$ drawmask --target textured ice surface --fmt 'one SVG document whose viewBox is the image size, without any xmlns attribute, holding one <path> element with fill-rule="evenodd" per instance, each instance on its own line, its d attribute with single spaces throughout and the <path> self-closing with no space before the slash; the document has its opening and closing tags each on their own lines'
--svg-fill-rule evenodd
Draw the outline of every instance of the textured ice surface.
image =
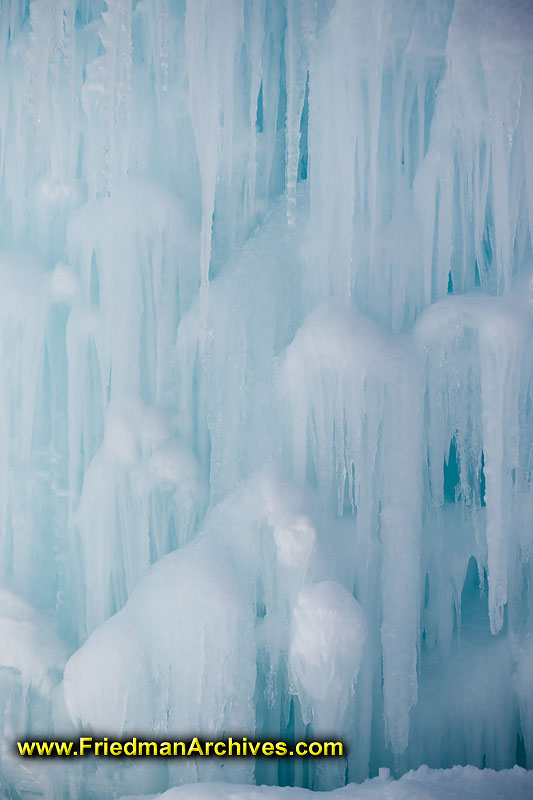
<svg viewBox="0 0 533 800">
<path fill-rule="evenodd" d="M 458 767 L 448 770 L 430 770 L 423 767 L 416 771 L 408 773 L 397 781 L 391 780 L 385 769 L 380 777 L 367 781 L 362 785 L 350 785 L 336 791 L 320 793 L 319 797 L 328 800 L 446 800 L 450 798 L 471 798 L 475 800 L 499 800 L 503 797 L 511 797 L 517 800 L 528 800 L 533 786 L 533 775 L 518 767 L 497 773 L 491 770 L 481 771 L 472 767 Z M 231 786 L 219 784 L 188 785 L 170 790 L 161 795 L 124 797 L 120 800 L 155 800 L 161 798 L 165 800 L 210 800 L 215 797 L 224 800 L 255 800 L 260 797 L 269 800 L 312 800 L 316 795 L 307 790 L 290 788 L 268 787 Z"/>
<path fill-rule="evenodd" d="M 200 781 L 332 790 L 390 769 L 398 779 L 339 789 L 339 797 L 519 797 L 531 791 L 530 778 L 512 765 L 533 766 L 533 358 L 533 5 L 516 0 L 3 0 L 0 17 L 0 795 L 71 800 L 173 792 L 178 796 L 275 796 L 286 789 L 189 787 Z M 342 759 L 20 762 L 10 749 L 14 738 L 36 734 L 76 736 L 89 730 L 103 735 L 230 736 L 283 739 L 344 738 L 349 754 Z"/>
</svg>

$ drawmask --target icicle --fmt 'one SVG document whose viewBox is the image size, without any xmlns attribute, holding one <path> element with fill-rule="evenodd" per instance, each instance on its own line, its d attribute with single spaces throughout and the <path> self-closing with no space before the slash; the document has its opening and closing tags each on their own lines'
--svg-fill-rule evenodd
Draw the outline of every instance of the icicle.
<svg viewBox="0 0 533 800">
<path fill-rule="evenodd" d="M 249 104 L 249 141 L 248 164 L 245 199 L 244 203 L 246 216 L 249 220 L 253 220 L 256 189 L 257 165 L 257 120 L 259 93 L 262 88 L 264 72 L 263 54 L 266 7 L 266 0 L 257 0 L 251 4 L 249 13 L 250 61 L 251 76 L 250 81 Z"/>
<path fill-rule="evenodd" d="M 442 502 L 442 464 L 451 440 L 455 440 L 459 455 L 461 495 L 466 505 L 474 509 L 486 503 L 486 538 L 489 593 L 489 612 L 491 633 L 498 633 L 502 627 L 507 595 L 509 549 L 513 540 L 507 527 L 514 496 L 514 474 L 519 466 L 518 442 L 520 438 L 519 417 L 520 377 L 525 356 L 529 322 L 529 309 L 518 289 L 499 302 L 492 298 L 468 297 L 448 298 L 425 312 L 417 328 L 417 333 L 431 354 L 429 361 L 429 459 L 432 489 L 438 504 Z M 485 494 L 481 496 L 482 447 L 484 463 Z M 443 372 L 442 363 L 448 364 Z"/>
<path fill-rule="evenodd" d="M 293 432 L 292 457 L 296 474 L 303 481 L 310 463 L 324 503 L 341 514 L 347 502 L 356 510 L 356 541 L 361 566 L 356 569 L 356 594 L 366 613 L 376 608 L 376 586 L 372 584 L 377 550 L 381 553 L 381 602 L 383 610 L 381 629 L 386 733 L 395 753 L 404 752 L 408 741 L 409 711 L 416 701 L 417 684 L 418 596 L 421 512 L 421 447 L 416 422 L 421 405 L 420 377 L 414 354 L 382 333 L 371 320 L 334 304 L 327 304 L 315 311 L 306 321 L 287 350 L 281 374 L 282 385 L 287 395 L 290 426 Z M 380 511 L 375 506 L 375 496 L 380 496 Z M 378 529 L 380 544 L 375 541 Z"/>
<path fill-rule="evenodd" d="M 185 26 L 185 40 L 189 82 L 189 92 L 192 122 L 194 131 L 202 186 L 202 218 L 200 240 L 200 298 L 203 327 L 206 332 L 208 307 L 207 294 L 210 272 L 212 233 L 216 186 L 220 171 L 222 157 L 229 166 L 232 162 L 233 130 L 233 94 L 235 59 L 243 24 L 242 0 L 233 0 L 223 8 L 210 0 L 188 0 L 186 5 Z M 201 350 L 205 349 L 205 334 Z"/>
<path fill-rule="evenodd" d="M 295 226 L 296 189 L 300 152 L 300 129 L 307 79 L 309 56 L 308 52 L 313 32 L 313 21 L 310 3 L 305 0 L 287 0 L 287 26 L 285 40 L 286 83 L 287 100 L 286 123 L 286 188 L 288 225 Z"/>
<path fill-rule="evenodd" d="M 203 514 L 206 493 L 194 456 L 180 443 L 172 439 L 167 420 L 150 409 L 129 405 L 112 404 L 107 415 L 104 442 L 86 470 L 80 502 L 72 519 L 82 550 L 81 586 L 86 589 L 77 600 L 80 605 L 79 620 L 80 639 L 84 637 L 111 615 L 121 608 L 139 581 L 146 573 L 150 564 L 171 550 L 183 545 L 191 538 Z"/>
<path fill-rule="evenodd" d="M 88 133 L 86 139 L 86 151 L 89 198 L 108 194 L 116 181 L 126 174 L 129 161 L 131 113 L 131 80 L 132 58 L 131 28 L 132 18 L 131 0 L 113 0 L 102 14 L 102 24 L 98 34 L 105 53 L 87 64 L 87 76 L 82 88 L 82 105 L 88 119 Z"/>
</svg>

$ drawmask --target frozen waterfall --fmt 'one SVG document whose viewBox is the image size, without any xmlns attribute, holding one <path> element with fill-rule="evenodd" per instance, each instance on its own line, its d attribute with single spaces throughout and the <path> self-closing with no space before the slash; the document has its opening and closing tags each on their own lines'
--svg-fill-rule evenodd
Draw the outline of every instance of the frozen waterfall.
<svg viewBox="0 0 533 800">
<path fill-rule="evenodd" d="M 377 776 L 367 797 L 416 797 L 445 768 L 471 766 L 442 774 L 446 793 L 476 784 L 484 797 L 525 798 L 532 787 L 533 732 L 533 6 L 530 0 L 0 0 L 0 799 L 89 800 L 125 796 L 207 797 L 210 789 L 178 787 L 208 781 L 328 790 Z M 335 758 L 21 759 L 13 744 L 22 738 L 73 739 L 86 734 L 164 739 L 246 737 L 277 741 L 343 740 L 348 754 Z M 221 786 L 209 796 L 235 796 Z"/>
</svg>

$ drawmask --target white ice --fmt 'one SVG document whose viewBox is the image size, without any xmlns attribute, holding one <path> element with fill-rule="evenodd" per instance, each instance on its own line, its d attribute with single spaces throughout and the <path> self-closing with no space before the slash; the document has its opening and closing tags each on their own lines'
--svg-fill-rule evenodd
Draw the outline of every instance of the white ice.
<svg viewBox="0 0 533 800">
<path fill-rule="evenodd" d="M 3 0 L 0 13 L 0 794 L 78 800 L 124 795 L 305 797 L 306 789 L 336 791 L 338 797 L 526 797 L 533 763 L 533 361 L 533 6 L 522 0 L 37 0 Z M 305 739 L 334 731 L 348 745 L 348 756 L 329 760 L 87 761 L 21 764 L 10 748 L 14 738 L 34 733 L 181 736 L 198 734 Z"/>
</svg>

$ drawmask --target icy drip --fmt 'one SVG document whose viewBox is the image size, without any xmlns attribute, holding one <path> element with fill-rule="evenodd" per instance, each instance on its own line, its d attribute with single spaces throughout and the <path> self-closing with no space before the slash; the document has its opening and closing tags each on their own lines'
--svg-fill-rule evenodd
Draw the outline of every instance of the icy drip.
<svg viewBox="0 0 533 800">
<path fill-rule="evenodd" d="M 216 184 L 223 158 L 231 173 L 233 137 L 233 110 L 234 62 L 243 22 L 242 0 L 231 0 L 221 17 L 213 13 L 213 3 L 209 0 L 187 2 L 185 21 L 185 40 L 188 68 L 192 124 L 194 129 L 202 187 L 202 217 L 200 243 L 200 297 L 204 321 L 207 314 L 207 293 L 211 256 L 211 244 Z"/>
<path fill-rule="evenodd" d="M 338 306 L 328 305 L 311 314 L 287 351 L 282 380 L 289 396 L 294 471 L 300 480 L 306 480 L 309 464 L 324 502 L 342 514 L 346 503 L 356 512 L 358 561 L 354 586 L 355 595 L 371 616 L 378 605 L 382 605 L 381 641 L 383 664 L 386 735 L 396 753 L 401 753 L 407 746 L 410 709 L 416 701 L 417 680 L 418 594 L 421 508 L 420 443 L 417 422 L 421 398 L 419 374 L 410 365 L 408 351 L 390 341 L 371 321 Z M 377 587 L 368 580 L 377 571 L 376 558 L 381 565 L 381 598 L 376 597 Z M 379 509 L 374 500 L 376 493 L 380 498 Z"/>
<path fill-rule="evenodd" d="M 75 2 L 44 2 L 33 0 L 30 6 L 30 57 L 31 83 L 29 102 L 30 109 L 35 119 L 35 136 L 34 145 L 37 162 L 43 162 L 43 142 L 41 138 L 47 111 L 45 104 L 47 100 L 45 88 L 49 79 L 52 86 L 52 101 L 56 106 L 61 103 L 62 97 L 71 97 L 74 81 L 74 26 Z M 61 114 L 53 114 L 54 122 L 59 123 L 55 134 L 62 139 L 62 132 L 70 130 L 70 109 L 67 103 L 65 118 L 61 119 Z M 60 164 L 51 163 L 51 173 L 59 178 L 71 177 Z M 73 155 L 69 141 L 65 148 L 59 148 L 52 161 Z"/>
<path fill-rule="evenodd" d="M 132 11 L 130 0 L 118 0 L 109 4 L 106 11 L 102 11 L 98 37 L 105 52 L 87 65 L 87 76 L 82 87 L 82 105 L 88 119 L 87 158 L 88 198 L 108 194 L 114 182 L 126 174 L 129 161 L 132 51 L 131 33 Z"/>
<path fill-rule="evenodd" d="M 442 460 L 448 458 L 449 443 L 453 439 L 457 448 L 460 468 L 460 491 L 464 503 L 474 511 L 486 502 L 486 527 L 484 533 L 486 542 L 489 589 L 489 613 L 492 633 L 497 633 L 503 625 L 503 609 L 507 601 L 508 548 L 512 538 L 507 529 L 510 511 L 513 507 L 515 475 L 519 465 L 519 415 L 520 379 L 525 342 L 528 330 L 528 314 L 525 306 L 503 300 L 498 303 L 489 299 L 474 298 L 470 301 L 458 298 L 437 304 L 422 317 L 417 332 L 432 349 L 428 375 L 429 403 L 428 443 L 430 472 L 433 495 L 438 504 L 442 504 Z M 480 481 L 483 449 L 485 493 L 480 495 Z M 441 366 L 444 360 L 449 366 L 444 372 Z M 433 372 L 432 362 L 438 364 L 437 370 Z"/>
<path fill-rule="evenodd" d="M 312 229 L 325 232 L 316 242 L 315 292 L 320 296 L 342 296 L 354 287 L 357 306 L 397 331 L 410 324 L 423 306 L 447 293 L 450 274 L 455 290 L 466 291 L 479 282 L 491 290 L 501 292 L 522 262 L 526 245 L 525 230 L 520 221 L 527 209 L 521 185 L 526 137 L 523 132 L 529 106 L 524 77 L 528 50 L 511 14 L 507 20 L 510 42 L 502 54 L 493 39 L 495 28 L 485 26 L 474 34 L 474 12 L 458 3 L 451 20 L 449 38 L 432 36 L 425 13 L 413 10 L 411 34 L 392 11 L 376 6 L 372 15 L 361 15 L 358 4 L 336 4 L 310 67 L 310 180 Z M 335 120 L 334 129 L 343 131 L 342 139 L 333 149 L 329 135 L 330 120 Z M 414 262 L 425 281 L 415 287 L 408 280 Z M 431 73 L 424 69 L 418 54 L 423 47 L 432 63 Z M 439 25 L 443 26 L 450 20 L 451 8 L 441 7 Z M 484 88 L 473 101 L 467 88 L 480 81 Z M 425 231 L 422 266 L 417 240 L 419 228 Z M 473 34 L 479 38 L 479 50 L 464 44 Z M 441 88 L 436 88 L 444 71 L 444 55 L 449 63 Z M 391 72 L 389 62 L 399 58 L 399 68 Z M 459 118 L 450 138 L 450 119 Z M 437 94 L 439 103 L 428 103 L 428 96 Z"/>
<path fill-rule="evenodd" d="M 83 373 L 69 382 L 71 412 L 69 416 L 71 488 L 78 485 L 80 441 L 86 443 L 83 447 L 87 466 L 94 452 L 94 446 L 87 448 L 87 441 L 98 441 L 93 431 L 81 428 L 80 412 L 83 408 L 78 392 L 99 390 L 88 415 L 87 426 L 93 425 L 103 418 L 110 398 L 120 398 L 132 393 L 139 397 L 142 382 L 144 399 L 150 403 L 167 404 L 173 394 L 164 365 L 170 360 L 181 307 L 186 309 L 193 291 L 194 276 L 189 277 L 188 266 L 193 263 L 197 253 L 193 225 L 176 197 L 155 184 L 130 181 L 114 192 L 113 198 L 95 201 L 72 216 L 68 228 L 69 261 L 80 271 L 82 299 L 74 308 L 69 321 L 67 341 L 70 370 Z M 125 196 L 132 199 L 127 220 L 121 209 Z M 129 347 L 136 342 L 137 358 L 131 359 Z M 94 237 L 90 233 L 95 222 L 97 233 Z M 180 253 L 175 252 L 179 241 Z"/>
<path fill-rule="evenodd" d="M 525 192 L 528 211 L 530 242 L 533 249 L 533 177 L 533 149 L 531 140 L 527 135 L 524 139 L 524 164 L 526 172 L 526 181 Z M 524 122 L 523 129 L 530 130 L 533 123 L 533 88 L 528 80 L 526 81 L 525 76 L 530 74 L 533 66 L 533 60 L 530 54 L 523 62 L 524 77 L 521 101 Z"/>
<path fill-rule="evenodd" d="M 209 473 L 211 502 L 216 503 L 236 487 L 251 466 L 258 468 L 273 457 L 280 447 L 280 428 L 273 405 L 274 359 L 288 342 L 292 321 L 302 314 L 297 303 L 288 308 L 286 300 L 298 282 L 301 269 L 300 238 L 288 229 L 280 202 L 270 215 L 267 226 L 254 237 L 227 263 L 225 273 L 211 282 L 208 324 L 212 334 L 202 360 L 202 338 L 203 322 L 198 298 L 181 320 L 177 333 L 176 354 L 179 394 L 179 428 L 183 437 L 198 455 L 200 462 Z M 258 324 L 263 332 L 260 338 L 249 337 L 251 326 Z M 291 261 L 292 270 L 284 269 L 287 257 Z M 235 449 L 235 436 L 240 440 L 239 453 Z"/>
<path fill-rule="evenodd" d="M 520 386 L 520 376 L 525 343 L 524 319 L 519 317 L 513 308 L 511 319 L 505 314 L 489 323 L 485 320 L 481 327 L 481 392 L 483 407 L 483 436 L 484 440 L 487 518 L 486 536 L 487 540 L 487 561 L 489 580 L 489 609 L 491 633 L 498 633 L 503 626 L 508 594 L 507 590 L 509 550 L 513 537 L 506 529 L 511 509 L 513 508 L 515 475 L 518 468 L 519 414 L 518 402 Z"/>
<path fill-rule="evenodd" d="M 160 84 L 162 92 L 167 92 L 169 83 L 169 56 L 170 44 L 169 27 L 170 23 L 169 0 L 156 0 L 155 6 L 157 25 L 157 36 L 159 43 L 158 49 L 160 73 Z"/>
<path fill-rule="evenodd" d="M 205 501 L 205 489 L 195 457 L 184 445 L 172 436 L 171 426 L 163 416 L 141 406 L 112 404 L 107 415 L 104 441 L 86 472 L 79 504 L 71 519 L 74 536 L 80 536 L 83 592 L 77 594 L 80 640 L 124 605 L 130 594 L 151 564 L 172 550 L 185 544 L 191 537 L 202 515 Z"/>
<path fill-rule="evenodd" d="M 407 10 L 374 3 L 370 12 L 360 3 L 337 2 L 314 51 L 309 72 L 309 147 L 311 214 L 310 237 L 310 285 L 316 298 L 352 295 L 357 307 L 396 332 L 409 326 L 431 297 L 432 276 L 417 284 L 410 281 L 411 270 L 424 273 L 418 241 L 420 224 L 416 207 L 415 176 L 426 155 L 428 134 L 433 116 L 433 105 L 426 100 L 433 95 L 444 66 L 444 50 L 451 9 L 446 5 L 431 10 L 438 18 L 438 35 L 425 10 L 410 3 Z M 421 213 L 431 207 L 427 201 Z"/>
<path fill-rule="evenodd" d="M 437 273 L 437 297 L 445 294 L 449 272 L 455 291 L 467 291 L 480 284 L 490 291 L 499 293 L 509 287 L 511 276 L 522 266 L 527 239 L 525 230 L 520 221 L 527 212 L 526 194 L 522 191 L 524 154 L 528 139 L 526 129 L 529 111 L 529 83 L 526 78 L 528 59 L 527 33 L 532 24 L 527 15 L 523 20 L 510 9 L 500 12 L 495 4 L 491 11 L 498 16 L 498 26 L 492 26 L 490 13 L 480 25 L 474 24 L 475 12 L 470 2 L 456 3 L 447 45 L 448 69 L 439 94 L 439 102 L 420 189 L 427 193 L 433 185 L 437 201 L 436 211 L 431 205 L 429 215 L 422 219 L 428 237 L 438 245 L 432 260 Z M 504 46 L 495 37 L 505 27 Z M 468 88 L 475 83 L 481 88 L 473 94 Z M 431 260 L 428 240 L 426 261 Z M 429 172 L 432 176 L 433 184 L 427 184 Z"/>
<path fill-rule="evenodd" d="M 316 62 L 311 64 L 309 82 L 309 141 L 311 225 L 320 227 L 324 234 L 317 238 L 315 258 L 318 269 L 311 274 L 310 281 L 318 281 L 318 286 L 310 285 L 315 295 L 321 297 L 331 295 L 344 296 L 351 288 L 350 272 L 354 205 L 355 119 L 356 114 L 349 76 L 357 48 L 353 46 L 357 17 L 357 7 L 345 2 L 342 11 L 335 6 L 333 13 L 337 22 L 330 21 L 317 47 Z M 333 131 L 344 131 L 340 150 L 338 142 L 325 142 L 326 119 L 333 124 Z M 320 56 L 329 51 L 332 57 L 327 71 L 320 69 Z M 343 43 L 336 42 L 338 31 Z M 341 27 L 338 18 L 342 15 L 343 22 Z M 328 157 L 318 156 L 327 152 Z"/>
<path fill-rule="evenodd" d="M 533 640 L 530 632 L 520 648 L 517 673 L 517 686 L 519 697 L 519 703 L 520 719 L 526 752 L 530 753 L 533 740 L 533 694 L 530 676 L 530 670 L 531 660 L 533 656 Z"/>
<path fill-rule="evenodd" d="M 199 487 L 189 496 L 164 496 L 152 479 L 148 459 L 174 436 L 171 422 L 157 423 L 157 417 L 129 398 L 142 396 L 147 403 L 163 407 L 172 402 L 175 394 L 165 366 L 172 360 L 179 312 L 189 304 L 193 289 L 189 278 L 197 255 L 196 230 L 176 196 L 149 182 L 131 181 L 116 187 L 112 197 L 94 201 L 71 218 L 68 231 L 70 262 L 79 268 L 81 285 L 78 299 L 73 306 L 67 327 L 67 350 L 69 369 L 69 458 L 71 523 L 73 540 L 80 536 L 82 593 L 73 588 L 80 632 L 90 631 L 121 607 L 151 562 L 189 538 L 192 526 L 201 515 L 204 489 L 195 472 L 197 466 L 186 467 L 184 478 Z M 129 220 L 122 211 L 126 195 L 130 201 Z M 136 342 L 137 360 L 130 357 L 131 342 Z M 95 221 L 98 234 L 94 238 L 87 234 Z M 168 488 L 174 490 L 182 478 L 172 479 Z M 71 557 L 74 564 L 79 560 L 74 547 Z"/>
<path fill-rule="evenodd" d="M 44 557 L 42 552 L 36 553 L 32 541 L 31 531 L 35 522 L 36 503 L 30 501 L 27 480 L 35 480 L 38 460 L 36 449 L 33 447 L 34 421 L 42 402 L 41 387 L 46 335 L 46 279 L 36 263 L 27 257 L 1 259 L 2 301 L 0 308 L 0 344 L 3 363 L 9 378 L 2 382 L 0 391 L 1 447 L 2 466 L 0 488 L 0 510 L 2 526 L 1 547 L 3 581 L 14 576 L 16 588 L 31 595 L 39 559 Z M 17 469 L 9 468 L 12 463 L 17 463 Z M 34 552 L 33 558 L 27 558 L 30 552 Z"/>
<path fill-rule="evenodd" d="M 263 52 L 264 43 L 263 39 L 266 22 L 266 0 L 254 3 L 248 8 L 250 70 L 250 93 L 248 101 L 248 122 L 249 126 L 248 165 L 244 202 L 244 211 L 248 224 L 254 219 L 255 187 L 257 176 L 257 149 L 258 107 L 259 93 L 262 89 L 264 63 Z"/>
<path fill-rule="evenodd" d="M 18 14 L 16 2 L 2 9 L 2 28 L 7 41 L 8 25 L 10 29 L 9 46 L 2 49 L 3 72 L 13 71 L 18 77 L 4 88 L 0 102 L 0 119 L 2 163 L 0 170 L 4 187 L 4 212 L 7 216 L 2 230 L 7 243 L 24 241 L 51 198 L 58 200 L 66 206 L 59 220 L 52 216 L 47 221 L 51 231 L 38 230 L 44 247 L 49 247 L 64 225 L 66 212 L 72 207 L 78 143 L 75 130 L 72 99 L 76 72 L 74 22 L 75 8 L 72 2 L 43 3 L 36 0 L 31 4 L 29 20 L 23 32 L 19 32 L 17 21 Z M 32 211 L 28 214 L 26 197 L 21 191 L 21 170 L 30 188 Z"/>
<path fill-rule="evenodd" d="M 381 642 L 383 663 L 386 732 L 395 753 L 403 753 L 408 743 L 409 713 L 417 698 L 417 653 L 419 630 L 418 576 L 421 563 L 420 534 L 423 495 L 422 470 L 422 442 L 419 423 L 423 406 L 423 385 L 419 349 L 427 360 L 426 392 L 429 487 L 439 514 L 444 501 L 442 464 L 449 459 L 450 441 L 456 442 L 460 480 L 455 492 L 473 518 L 475 536 L 465 533 L 466 550 L 448 565 L 451 594 L 441 600 L 444 616 L 437 622 L 439 646 L 445 653 L 451 636 L 447 617 L 456 605 L 460 629 L 460 594 L 471 554 L 488 569 L 490 631 L 497 633 L 503 625 L 503 609 L 507 602 L 509 575 L 513 575 L 513 596 L 522 579 L 508 567 L 519 557 L 515 537 L 507 528 L 515 501 L 514 486 L 519 463 L 519 402 L 529 316 L 527 295 L 518 303 L 516 294 L 497 301 L 490 298 L 450 298 L 426 310 L 415 327 L 415 335 L 395 344 L 367 320 L 339 307 L 328 305 L 310 316 L 287 351 L 281 379 L 288 398 L 294 472 L 300 478 L 314 481 L 324 501 L 343 515 L 348 502 L 356 512 L 357 552 L 362 561 L 362 574 L 356 565 L 355 592 L 371 619 L 377 601 L 366 581 L 373 574 L 372 561 L 379 554 L 382 588 Z M 439 578 L 430 572 L 430 592 L 439 591 Z M 480 487 L 483 460 L 486 485 L 482 494 Z M 378 511 L 373 505 L 376 494 L 380 498 Z"/>
<path fill-rule="evenodd" d="M 296 189 L 300 152 L 300 128 L 306 88 L 310 46 L 314 31 L 313 4 L 299 0 L 287 0 L 287 24 L 285 38 L 286 84 L 287 100 L 286 123 L 286 188 L 288 225 L 295 226 Z"/>
<path fill-rule="evenodd" d="M 122 610 L 98 628 L 70 660 L 65 672 L 64 689 L 67 708 L 75 724 L 110 729 L 121 735 L 153 725 L 154 714 L 159 735 L 166 736 L 177 726 L 184 736 L 200 733 L 211 738 L 230 730 L 260 730 L 262 736 L 276 736 L 289 725 L 287 707 L 279 693 L 290 689 L 300 700 L 302 713 L 296 712 L 295 735 L 302 736 L 308 723 L 314 736 L 324 735 L 333 725 L 348 732 L 355 685 L 366 642 L 366 624 L 363 612 L 348 590 L 335 580 L 316 580 L 329 562 L 324 531 L 316 528 L 313 520 L 316 510 L 309 498 L 267 472 L 257 474 L 213 511 L 196 540 L 162 559 L 139 584 Z M 215 759 L 194 765 L 185 761 L 170 768 L 170 781 L 214 779 L 224 773 L 224 761 Z M 316 789 L 341 780 L 346 762 L 312 770 Z M 234 775 L 241 780 L 250 780 L 254 772 L 250 762 L 242 761 Z M 173 610 L 154 626 L 153 612 Z M 81 692 L 91 674 L 90 690 Z M 191 696 L 203 698 L 201 703 L 190 703 Z M 195 656 L 185 659 L 181 656 L 186 650 Z"/>
</svg>

